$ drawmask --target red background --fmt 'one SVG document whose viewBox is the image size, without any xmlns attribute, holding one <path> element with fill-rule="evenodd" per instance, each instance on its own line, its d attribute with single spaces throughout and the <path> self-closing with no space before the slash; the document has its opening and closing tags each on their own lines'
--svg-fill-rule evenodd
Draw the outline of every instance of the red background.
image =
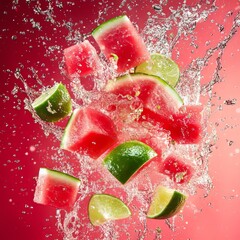
<svg viewBox="0 0 240 240">
<path fill-rule="evenodd" d="M 75 41 L 69 42 L 65 39 L 71 32 L 67 27 L 62 25 L 58 27 L 53 23 L 46 21 L 46 12 L 37 14 L 36 7 L 41 5 L 41 9 L 48 9 L 50 4 L 53 8 L 54 21 L 62 23 L 67 22 L 76 23 L 71 26 L 73 32 L 81 28 L 81 33 L 89 34 L 96 25 L 94 21 L 105 8 L 107 2 L 107 17 L 102 13 L 99 18 L 107 19 L 125 13 L 138 25 L 140 30 L 144 27 L 149 12 L 153 11 L 152 6 L 159 1 L 131 1 L 127 1 L 123 8 L 118 7 L 125 1 L 75 1 L 63 2 L 63 9 L 56 6 L 57 1 L 32 1 L 13 4 L 11 1 L 4 0 L 0 1 L 0 56 L 1 70 L 0 75 L 2 112 L 1 117 L 1 131 L 0 198 L 1 208 L 0 213 L 1 239 L 36 239 L 63 239 L 61 233 L 57 232 L 55 214 L 55 209 L 33 203 L 33 196 L 39 168 L 45 165 L 49 167 L 60 164 L 58 160 L 52 160 L 59 144 L 53 135 L 45 136 L 39 124 L 35 123 L 29 111 L 24 109 L 24 100 L 26 96 L 23 90 L 23 84 L 13 76 L 16 68 L 21 68 L 21 73 L 30 85 L 34 86 L 35 81 L 29 68 L 32 67 L 38 71 L 38 75 L 45 85 L 52 84 L 56 80 L 68 83 L 60 73 L 58 66 L 62 59 L 62 50 Z M 223 81 L 213 87 L 214 94 L 211 120 L 210 124 L 216 127 L 218 137 L 216 145 L 213 146 L 209 164 L 209 170 L 214 186 L 208 197 L 204 198 L 200 193 L 190 199 L 200 212 L 194 214 L 192 209 L 186 208 L 184 212 L 184 221 L 177 223 L 177 230 L 174 232 L 163 226 L 162 239 L 221 239 L 240 240 L 239 224 L 240 220 L 240 102 L 239 94 L 240 90 L 240 31 L 238 31 L 225 49 L 223 58 L 221 74 Z M 228 1 L 217 1 L 220 7 L 217 13 L 213 13 L 210 17 L 214 22 L 209 21 L 200 23 L 195 31 L 198 38 L 199 48 L 190 56 L 190 46 L 178 45 L 179 49 L 186 48 L 186 52 L 179 63 L 182 69 L 195 57 L 204 53 L 206 49 L 205 43 L 208 38 L 214 43 L 228 34 L 233 18 L 240 9 L 240 4 L 238 0 Z M 213 61 L 206 72 L 203 81 L 208 82 L 212 75 L 211 67 L 215 67 L 216 61 Z M 223 34 L 216 31 L 216 23 L 224 25 L 225 29 Z M 227 105 L 223 102 L 230 99 L 238 99 L 235 105 Z M 226 15 L 229 11 L 233 11 L 233 16 L 226 21 L 224 20 Z M 61 46 L 51 53 L 49 53 L 49 46 Z M 182 1 L 169 1 L 169 5 L 179 5 Z M 34 28 L 32 20 L 40 24 L 41 29 Z M 137 239 L 134 233 L 132 239 Z M 149 222 L 154 226 L 155 222 Z M 193 5 L 193 1 L 188 1 Z"/>
</svg>

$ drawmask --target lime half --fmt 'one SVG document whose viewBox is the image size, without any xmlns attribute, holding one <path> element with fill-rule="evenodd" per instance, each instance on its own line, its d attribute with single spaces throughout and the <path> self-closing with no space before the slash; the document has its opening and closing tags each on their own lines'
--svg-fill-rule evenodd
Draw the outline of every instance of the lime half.
<svg viewBox="0 0 240 240">
<path fill-rule="evenodd" d="M 103 194 L 94 194 L 91 198 L 89 202 L 88 208 L 88 212 L 90 221 L 94 226 L 98 226 L 103 224 L 108 221 L 115 220 L 123 219 L 128 217 L 131 216 L 131 212 L 127 206 L 118 198 L 115 197 L 111 195 Z"/>
<path fill-rule="evenodd" d="M 168 188 L 161 186 L 159 186 L 156 190 L 156 191 L 154 195 L 150 206 L 147 215 L 148 218 L 152 218 L 165 219 L 173 216 L 179 212 L 182 208 L 185 203 L 187 196 L 173 189 Z"/>
<path fill-rule="evenodd" d="M 171 59 L 163 55 L 156 53 L 151 55 L 151 59 L 141 64 L 135 68 L 135 72 L 138 73 L 143 73 L 157 76 L 166 81 L 167 83 L 173 87 L 175 87 L 179 79 L 180 75 L 180 71 L 178 65 Z"/>
<path fill-rule="evenodd" d="M 52 87 L 43 92 L 38 98 L 36 98 L 32 105 L 39 117 L 43 120 L 49 122 L 55 122 L 65 117 L 70 114 L 72 109 L 71 98 L 68 91 L 65 86 L 61 83 L 57 83 Z"/>
<path fill-rule="evenodd" d="M 138 169 L 142 167 L 145 163 L 154 157 L 157 156 L 156 152 L 149 146 L 139 141 L 130 141 L 122 143 L 115 148 L 107 155 L 103 161 L 103 165 L 107 168 L 112 175 L 123 184 L 127 182 L 133 174 L 137 172 Z"/>
</svg>

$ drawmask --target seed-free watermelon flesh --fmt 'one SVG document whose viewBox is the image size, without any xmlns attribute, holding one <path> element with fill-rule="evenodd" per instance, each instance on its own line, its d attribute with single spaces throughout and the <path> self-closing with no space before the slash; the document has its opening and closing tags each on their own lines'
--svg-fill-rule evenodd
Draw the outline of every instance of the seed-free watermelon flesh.
<svg viewBox="0 0 240 240">
<path fill-rule="evenodd" d="M 144 74 L 130 74 L 119 78 L 115 81 L 109 82 L 105 90 L 121 97 L 128 97 L 137 98 L 141 100 L 144 108 L 147 108 L 154 112 L 157 112 L 158 114 L 168 116 L 174 113 L 178 112 L 179 109 L 183 104 L 182 100 L 176 91 L 171 87 L 163 80 L 158 77 Z"/>
<path fill-rule="evenodd" d="M 179 143 L 184 144 L 196 144 L 200 142 L 202 138 L 201 133 L 202 135 L 202 128 L 201 121 L 202 117 L 201 113 L 203 109 L 202 106 L 198 105 L 200 106 L 185 106 L 181 108 L 178 114 L 174 114 L 173 117 L 170 122 L 169 122 L 163 126 L 166 129 L 170 131 L 170 135 L 172 139 Z"/>
<path fill-rule="evenodd" d="M 79 109 L 75 110 L 68 124 L 63 138 L 61 147 L 67 150 L 87 155 L 94 159 L 96 159 L 110 147 L 117 142 L 117 137 L 114 124 L 110 118 L 101 112 L 91 108 L 86 108 L 84 109 Z"/>
<path fill-rule="evenodd" d="M 93 32 L 93 36 L 98 44 L 101 50 L 108 59 L 115 55 L 117 56 L 117 64 L 118 68 L 117 70 L 120 74 L 136 66 L 149 59 L 150 59 L 150 54 L 149 54 L 145 45 L 141 37 L 127 16 L 121 16 L 110 20 L 104 23 L 97 28 Z"/>
<path fill-rule="evenodd" d="M 80 183 L 80 180 L 67 174 L 53 170 L 51 170 L 44 168 L 40 168 L 37 184 L 34 197 L 34 202 L 45 205 L 47 205 L 62 209 L 68 210 L 73 207 L 74 203 L 75 203 Z"/>
<path fill-rule="evenodd" d="M 152 78 L 145 77 L 145 76 L 140 74 L 138 78 L 137 74 L 132 75 L 132 74 L 127 76 L 121 77 L 124 79 L 120 79 L 116 80 L 117 82 L 110 83 L 108 89 L 107 87 L 107 91 L 108 91 L 123 98 L 127 98 L 130 100 L 135 97 L 139 98 L 144 104 L 150 96 L 156 85 L 156 82 L 152 81 Z M 116 86 L 113 85 L 117 84 L 116 85 Z"/>
<path fill-rule="evenodd" d="M 188 182 L 191 178 L 193 174 L 194 169 L 190 165 L 185 163 L 183 160 L 176 156 L 172 155 L 171 155 L 167 157 L 161 165 L 160 170 L 160 172 L 168 176 L 175 182 L 180 184 Z"/>
<path fill-rule="evenodd" d="M 69 47 L 65 49 L 64 50 L 64 54 L 65 62 L 68 74 L 71 76 L 74 74 L 74 76 L 86 76 L 92 74 L 98 70 L 100 65 L 100 60 L 95 49 L 88 40 L 86 40 L 82 42 Z"/>
<path fill-rule="evenodd" d="M 178 143 L 183 144 L 198 144 L 202 138 L 201 133 L 202 135 L 201 116 L 202 106 L 183 106 L 179 111 L 179 113 L 170 115 L 172 116 L 167 117 L 152 111 L 147 108 L 144 108 L 141 116 L 139 121 L 148 121 L 154 125 L 158 125 L 169 132 L 171 138 Z"/>
</svg>

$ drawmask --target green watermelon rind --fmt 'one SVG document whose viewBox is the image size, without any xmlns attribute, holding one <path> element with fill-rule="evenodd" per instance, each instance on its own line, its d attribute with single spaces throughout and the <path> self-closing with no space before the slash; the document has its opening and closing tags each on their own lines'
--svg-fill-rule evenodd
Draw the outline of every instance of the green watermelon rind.
<svg viewBox="0 0 240 240">
<path fill-rule="evenodd" d="M 56 179 L 64 180 L 64 182 L 69 184 L 71 183 L 75 185 L 75 184 L 79 185 L 81 181 L 77 178 L 66 173 L 55 170 L 50 169 L 46 168 L 40 168 L 39 175 L 39 177 L 43 177 L 44 175 L 54 177 Z"/>
<path fill-rule="evenodd" d="M 66 128 L 65 127 L 62 139 L 60 146 L 61 149 L 70 150 L 67 148 L 67 144 L 69 137 L 69 132 L 71 128 L 73 122 L 75 118 L 75 117 L 80 110 L 81 109 L 75 109 L 72 113 L 68 121 Z"/>
<path fill-rule="evenodd" d="M 184 105 L 184 103 L 182 99 L 175 89 L 171 86 L 164 80 L 159 77 L 154 75 L 150 75 L 142 73 L 135 73 L 131 74 L 127 74 L 119 77 L 114 80 L 109 81 L 105 89 L 107 92 L 111 92 L 116 87 L 120 85 L 121 84 L 123 84 L 131 79 L 133 80 L 131 81 L 136 81 L 139 79 L 143 78 L 147 79 L 146 78 L 155 82 L 158 84 L 162 85 L 165 90 L 175 99 L 178 104 L 178 106 L 179 108 Z"/>
<path fill-rule="evenodd" d="M 118 16 L 114 18 L 108 20 L 101 24 L 92 31 L 92 34 L 95 39 L 102 35 L 104 32 L 110 29 L 113 29 L 115 25 L 119 25 L 122 22 L 128 22 L 129 20 L 129 18 L 125 15 L 121 15 L 119 16 Z"/>
</svg>

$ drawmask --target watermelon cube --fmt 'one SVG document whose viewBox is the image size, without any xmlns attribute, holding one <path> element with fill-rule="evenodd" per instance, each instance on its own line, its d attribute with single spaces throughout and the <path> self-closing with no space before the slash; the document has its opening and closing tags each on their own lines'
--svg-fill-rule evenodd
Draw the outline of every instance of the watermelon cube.
<svg viewBox="0 0 240 240">
<path fill-rule="evenodd" d="M 165 129 L 169 130 L 171 138 L 178 143 L 185 144 L 198 144 L 201 140 L 202 138 L 201 133 L 202 135 L 202 130 L 201 121 L 202 117 L 201 113 L 203 109 L 201 105 L 189 106 L 191 105 L 187 106 L 181 107 L 179 113 L 173 115 L 171 121 L 164 125 Z"/>
<path fill-rule="evenodd" d="M 150 58 L 150 54 L 148 52 L 143 40 L 127 16 L 123 15 L 125 16 L 120 16 L 109 20 L 105 22 L 96 28 L 92 33 L 93 36 L 100 48 L 103 53 L 108 59 L 112 58 L 112 57 L 116 59 L 117 63 L 117 69 L 118 73 L 122 73 L 144 62 Z"/>
<path fill-rule="evenodd" d="M 74 110 L 65 130 L 61 145 L 61 148 L 67 150 L 90 156 L 91 158 L 96 159 L 102 154 L 110 147 L 116 143 L 118 139 L 116 133 L 115 126 L 112 121 L 108 116 L 97 110 L 87 107 L 89 108 L 76 109 Z"/>
<path fill-rule="evenodd" d="M 202 109 L 202 105 L 189 106 L 184 106 L 179 109 L 178 113 L 172 114 L 168 116 L 165 116 L 156 112 L 152 111 L 148 108 L 144 108 L 141 116 L 140 121 L 147 121 L 153 124 L 153 125 L 157 125 L 161 126 L 164 130 L 168 131 L 171 138 L 176 142 L 180 144 L 197 144 L 201 141 L 202 137 L 202 128 L 201 124 L 202 114 L 201 116 Z"/>
<path fill-rule="evenodd" d="M 76 200 L 79 187 L 80 183 L 80 180 L 70 175 L 55 170 L 51 170 L 46 168 L 40 168 L 36 187 L 34 197 L 34 202 L 45 205 L 47 205 L 62 209 L 69 210 L 72 208 Z"/>
<path fill-rule="evenodd" d="M 177 156 L 173 155 L 169 155 L 164 161 L 161 165 L 159 171 L 164 174 L 168 176 L 169 178 L 175 182 L 180 184 L 189 182 L 193 174 L 193 167 L 185 162 L 185 161 Z"/>
<path fill-rule="evenodd" d="M 82 42 L 74 45 L 65 49 L 64 50 L 64 55 L 67 71 L 70 77 L 80 76 L 80 77 L 89 75 L 94 73 L 98 71 L 98 70 L 101 65 L 100 59 L 95 49 L 92 45 L 88 40 L 86 40 Z"/>
</svg>

